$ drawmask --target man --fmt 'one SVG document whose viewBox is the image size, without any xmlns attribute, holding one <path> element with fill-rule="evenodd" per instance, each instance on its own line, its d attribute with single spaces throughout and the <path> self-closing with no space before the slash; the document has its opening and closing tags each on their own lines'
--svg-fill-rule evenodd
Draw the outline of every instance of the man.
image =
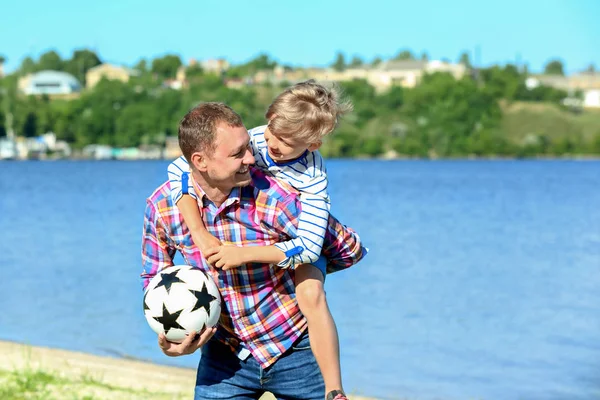
<svg viewBox="0 0 600 400">
<path fill-rule="evenodd" d="M 173 264 L 174 253 L 179 250 L 186 262 L 211 274 L 218 286 L 223 300 L 219 330 L 208 329 L 198 336 L 193 331 L 182 344 L 169 343 L 162 334 L 159 338 L 159 345 L 164 353 L 170 356 L 190 354 L 202 347 L 202 356 L 198 368 L 195 399 L 216 399 L 221 398 L 256 399 L 267 390 L 280 399 L 296 398 L 322 400 L 324 396 L 323 380 L 311 351 L 304 317 L 300 312 L 295 298 L 294 271 L 272 264 L 254 263 L 225 271 L 212 269 L 193 244 L 187 226 L 169 194 L 170 187 L 167 181 L 148 198 L 145 216 L 143 244 L 144 287 L 158 271 Z M 196 192 L 199 196 L 198 203 L 206 229 L 224 245 L 265 246 L 295 237 L 300 209 L 299 195 L 291 186 L 266 176 L 250 166 L 255 162 L 249 147 L 249 137 L 240 117 L 226 105 L 218 103 L 205 103 L 192 110 L 182 119 L 179 129 L 179 143 L 183 154 L 190 164 Z M 349 267 L 362 258 L 364 250 L 357 236 L 331 217 L 322 252 L 329 259 L 328 272 Z"/>
</svg>

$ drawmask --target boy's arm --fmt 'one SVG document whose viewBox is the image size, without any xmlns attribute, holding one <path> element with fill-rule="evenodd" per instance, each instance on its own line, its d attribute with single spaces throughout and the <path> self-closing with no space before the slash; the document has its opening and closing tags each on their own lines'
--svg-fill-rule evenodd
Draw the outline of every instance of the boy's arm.
<svg viewBox="0 0 600 400">
<path fill-rule="evenodd" d="M 185 193 L 195 198 L 197 197 L 194 190 L 193 184 L 190 178 L 190 169 L 187 160 L 182 156 L 181 156 L 169 164 L 167 172 L 171 191 L 170 195 L 175 205 Z"/>
<path fill-rule="evenodd" d="M 257 262 L 276 264 L 283 268 L 293 268 L 297 265 L 304 263 L 313 263 L 317 261 L 320 255 L 329 219 L 329 198 L 327 192 L 327 179 L 324 171 L 320 170 L 315 173 L 311 171 L 311 175 L 301 185 L 297 182 L 296 189 L 301 190 L 300 196 L 301 211 L 296 207 L 297 201 L 289 202 L 278 211 L 278 225 L 285 232 L 286 236 L 296 238 L 269 246 L 248 246 L 244 247 L 230 246 L 223 246 L 208 250 L 206 257 L 210 264 L 226 270 L 246 263 Z M 291 220 L 298 221 L 297 230 Z"/>
<path fill-rule="evenodd" d="M 286 255 L 284 259 L 277 264 L 282 268 L 294 268 L 301 263 L 315 263 L 319 258 L 322 252 L 324 237 L 326 233 L 329 219 L 330 205 L 327 174 L 323 159 L 316 150 L 306 159 L 306 169 L 299 171 L 296 166 L 290 166 L 291 171 L 289 171 L 290 179 L 288 180 L 300 193 L 301 211 L 298 218 L 298 225 L 294 239 L 274 244 Z M 282 171 L 286 176 L 288 171 Z M 304 172 L 298 177 L 300 171 Z"/>
<path fill-rule="evenodd" d="M 192 237 L 193 241 L 200 249 L 203 255 L 210 248 L 220 245 L 222 243 L 207 231 L 198 208 L 197 199 L 187 160 L 182 156 L 177 159 L 168 166 L 168 173 L 171 191 L 171 197 L 181 213 Z"/>
<path fill-rule="evenodd" d="M 285 254 L 285 258 L 278 263 L 279 266 L 285 268 L 294 268 L 299 264 L 316 262 L 321 254 L 324 238 L 327 228 L 329 217 L 330 202 L 328 197 L 323 197 L 311 193 L 301 192 L 300 195 L 301 210 L 298 223 L 297 232 L 297 237 L 288 241 L 276 243 L 275 246 Z"/>
</svg>

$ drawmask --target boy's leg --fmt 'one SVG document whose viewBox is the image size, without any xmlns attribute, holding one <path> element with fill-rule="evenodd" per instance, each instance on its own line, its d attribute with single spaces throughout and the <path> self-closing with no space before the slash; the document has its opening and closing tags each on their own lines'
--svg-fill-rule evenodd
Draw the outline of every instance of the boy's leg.
<svg viewBox="0 0 600 400">
<path fill-rule="evenodd" d="M 343 390 L 342 386 L 339 353 L 339 341 L 336 326 L 327 304 L 323 285 L 324 281 L 324 271 L 310 264 L 304 264 L 297 267 L 295 271 L 296 295 L 300 309 L 307 320 L 310 337 L 310 346 L 323 376 L 325 384 L 326 393 L 336 390 Z"/>
<path fill-rule="evenodd" d="M 287 351 L 271 366 L 264 372 L 263 379 L 263 385 L 264 389 L 270 392 L 279 400 L 323 400 L 325 396 L 323 378 L 319 370 L 318 365 L 311 349 L 313 338 L 312 333 L 309 340 L 309 335 L 305 332 L 293 346 Z"/>
<path fill-rule="evenodd" d="M 251 357 L 242 361 L 232 352 L 230 348 L 214 339 L 203 346 L 201 358 L 198 366 L 194 400 L 230 399 L 243 400 L 259 399 L 264 391 L 260 386 L 260 365 Z"/>
</svg>

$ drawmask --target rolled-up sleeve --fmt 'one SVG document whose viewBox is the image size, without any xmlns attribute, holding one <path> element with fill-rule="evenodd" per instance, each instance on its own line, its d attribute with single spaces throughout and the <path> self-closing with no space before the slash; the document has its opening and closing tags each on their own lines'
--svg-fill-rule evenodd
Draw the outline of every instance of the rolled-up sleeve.
<svg viewBox="0 0 600 400">
<path fill-rule="evenodd" d="M 324 239 L 323 250 L 323 255 L 328 259 L 327 273 L 331 273 L 345 269 L 357 263 L 368 253 L 368 249 L 364 246 L 360 237 L 353 229 L 344 225 L 330 214 L 328 228 Z"/>
<path fill-rule="evenodd" d="M 156 210 L 155 205 L 149 201 L 147 201 L 144 218 L 144 223 L 142 241 L 142 264 L 143 270 L 141 275 L 143 288 L 145 289 L 152 278 L 161 270 L 169 266 L 173 265 L 173 258 L 175 254 L 175 250 L 174 246 L 170 245 L 165 232 L 165 226 Z"/>
</svg>

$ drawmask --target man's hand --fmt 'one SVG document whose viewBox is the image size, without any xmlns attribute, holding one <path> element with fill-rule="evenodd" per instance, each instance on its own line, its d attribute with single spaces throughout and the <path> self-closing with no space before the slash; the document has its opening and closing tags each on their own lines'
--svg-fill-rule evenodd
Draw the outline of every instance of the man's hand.
<svg viewBox="0 0 600 400">
<path fill-rule="evenodd" d="M 247 258 L 248 248 L 244 248 L 235 246 L 224 246 L 222 245 L 208 250 L 205 256 L 210 264 L 217 268 L 221 268 L 224 270 L 228 270 L 252 261 Z"/>
<path fill-rule="evenodd" d="M 194 331 L 191 331 L 182 343 L 174 343 L 167 340 L 165 335 L 161 333 L 158 338 L 158 343 L 163 353 L 170 357 L 174 357 L 191 354 L 207 343 L 209 339 L 213 336 L 216 331 L 215 327 L 206 329 L 200 334 Z"/>
</svg>

